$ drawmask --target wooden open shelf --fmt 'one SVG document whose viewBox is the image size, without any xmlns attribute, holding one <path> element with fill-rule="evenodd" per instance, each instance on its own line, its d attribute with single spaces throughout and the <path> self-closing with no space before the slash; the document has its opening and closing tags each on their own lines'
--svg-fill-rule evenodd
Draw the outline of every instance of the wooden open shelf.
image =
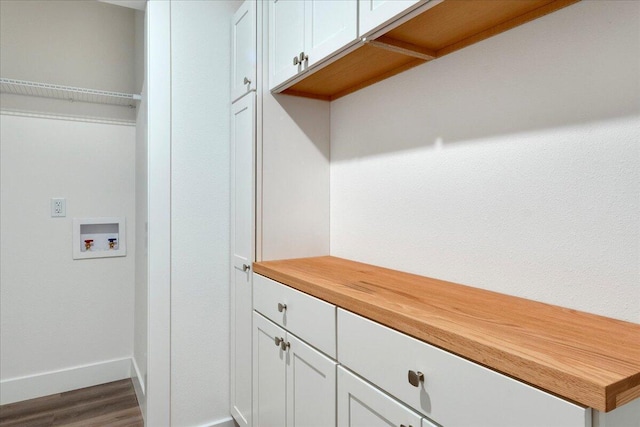
<svg viewBox="0 0 640 427">
<path fill-rule="evenodd" d="M 286 89 L 281 93 L 327 100 L 333 100 L 341 97 L 428 61 L 441 57 L 475 43 L 533 20 L 575 3 L 580 0 L 444 0 L 432 7 L 427 3 L 424 12 L 372 40 L 368 40 L 362 45 L 343 57 L 314 72 L 310 70 L 309 75 Z"/>
</svg>

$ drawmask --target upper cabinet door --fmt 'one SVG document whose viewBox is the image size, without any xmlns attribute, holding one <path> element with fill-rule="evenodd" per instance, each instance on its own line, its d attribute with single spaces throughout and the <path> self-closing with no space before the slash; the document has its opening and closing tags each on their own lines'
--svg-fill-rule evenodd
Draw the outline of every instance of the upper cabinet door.
<svg viewBox="0 0 640 427">
<path fill-rule="evenodd" d="M 305 6 L 305 47 L 304 52 L 308 59 L 308 67 L 330 56 L 356 40 L 357 36 L 358 7 L 357 0 L 307 0 Z"/>
<path fill-rule="evenodd" d="M 359 37 L 365 36 L 373 30 L 377 29 L 391 22 L 397 17 L 418 4 L 426 3 L 429 0 L 359 0 Z"/>
<path fill-rule="evenodd" d="M 269 88 L 272 89 L 294 76 L 303 68 L 298 57 L 305 50 L 304 35 L 305 2 L 301 0 L 269 0 L 269 84 Z"/>
<path fill-rule="evenodd" d="M 232 24 L 232 62 L 231 101 L 235 101 L 247 93 L 256 89 L 256 46 L 257 42 L 256 33 L 256 4 L 255 0 L 246 0 L 234 14 Z"/>
</svg>

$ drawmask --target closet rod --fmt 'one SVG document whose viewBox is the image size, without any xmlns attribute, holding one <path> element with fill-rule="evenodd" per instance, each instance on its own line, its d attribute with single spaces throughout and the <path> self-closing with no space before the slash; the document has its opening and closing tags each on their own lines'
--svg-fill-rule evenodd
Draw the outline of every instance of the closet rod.
<svg viewBox="0 0 640 427">
<path fill-rule="evenodd" d="M 0 78 L 0 92 L 19 95 L 32 96 L 68 100 L 74 102 L 74 101 L 125 106 L 135 108 L 135 102 L 141 100 L 140 94 L 132 94 L 117 92 L 67 86 L 4 78 Z"/>
</svg>

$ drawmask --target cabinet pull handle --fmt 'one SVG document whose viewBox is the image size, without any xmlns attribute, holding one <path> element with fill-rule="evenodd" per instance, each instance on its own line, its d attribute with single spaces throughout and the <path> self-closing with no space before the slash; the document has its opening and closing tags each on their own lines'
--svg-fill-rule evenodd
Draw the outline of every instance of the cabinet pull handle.
<svg viewBox="0 0 640 427">
<path fill-rule="evenodd" d="M 280 344 L 280 346 L 281 350 L 286 351 L 289 347 L 290 349 L 290 343 L 283 340 L 282 340 Z"/>
<path fill-rule="evenodd" d="M 424 382 L 424 375 L 422 372 L 409 370 L 408 373 L 408 380 L 411 385 L 415 387 L 420 387 L 420 384 Z"/>
<path fill-rule="evenodd" d="M 293 64 L 294 66 L 299 64 L 300 62 L 298 56 L 294 56 L 293 60 Z"/>
<path fill-rule="evenodd" d="M 244 77 L 244 81 L 243 81 L 245 85 L 247 84 L 251 84 L 251 80 L 246 77 Z"/>
<path fill-rule="evenodd" d="M 242 266 L 242 270 L 245 272 L 250 270 L 251 266 L 247 264 L 243 264 Z"/>
<path fill-rule="evenodd" d="M 284 340 L 284 339 L 279 337 L 275 337 L 274 339 L 275 343 L 276 346 L 280 346 L 281 344 Z"/>
<path fill-rule="evenodd" d="M 303 62 L 308 60 L 308 54 L 307 56 L 304 52 L 300 52 L 299 57 L 299 63 L 302 64 Z"/>
<path fill-rule="evenodd" d="M 278 311 L 282 313 L 284 311 L 287 309 L 287 304 L 278 303 Z"/>
</svg>

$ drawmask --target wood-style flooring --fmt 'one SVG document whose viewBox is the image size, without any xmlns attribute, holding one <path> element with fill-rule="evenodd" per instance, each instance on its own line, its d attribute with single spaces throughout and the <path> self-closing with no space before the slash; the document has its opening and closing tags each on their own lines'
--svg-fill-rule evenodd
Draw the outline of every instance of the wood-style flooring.
<svg viewBox="0 0 640 427">
<path fill-rule="evenodd" d="M 57 427 L 61 426 L 70 427 L 143 427 L 143 421 L 131 379 L 118 381 L 86 388 L 0 406 L 0 427 Z"/>
</svg>

